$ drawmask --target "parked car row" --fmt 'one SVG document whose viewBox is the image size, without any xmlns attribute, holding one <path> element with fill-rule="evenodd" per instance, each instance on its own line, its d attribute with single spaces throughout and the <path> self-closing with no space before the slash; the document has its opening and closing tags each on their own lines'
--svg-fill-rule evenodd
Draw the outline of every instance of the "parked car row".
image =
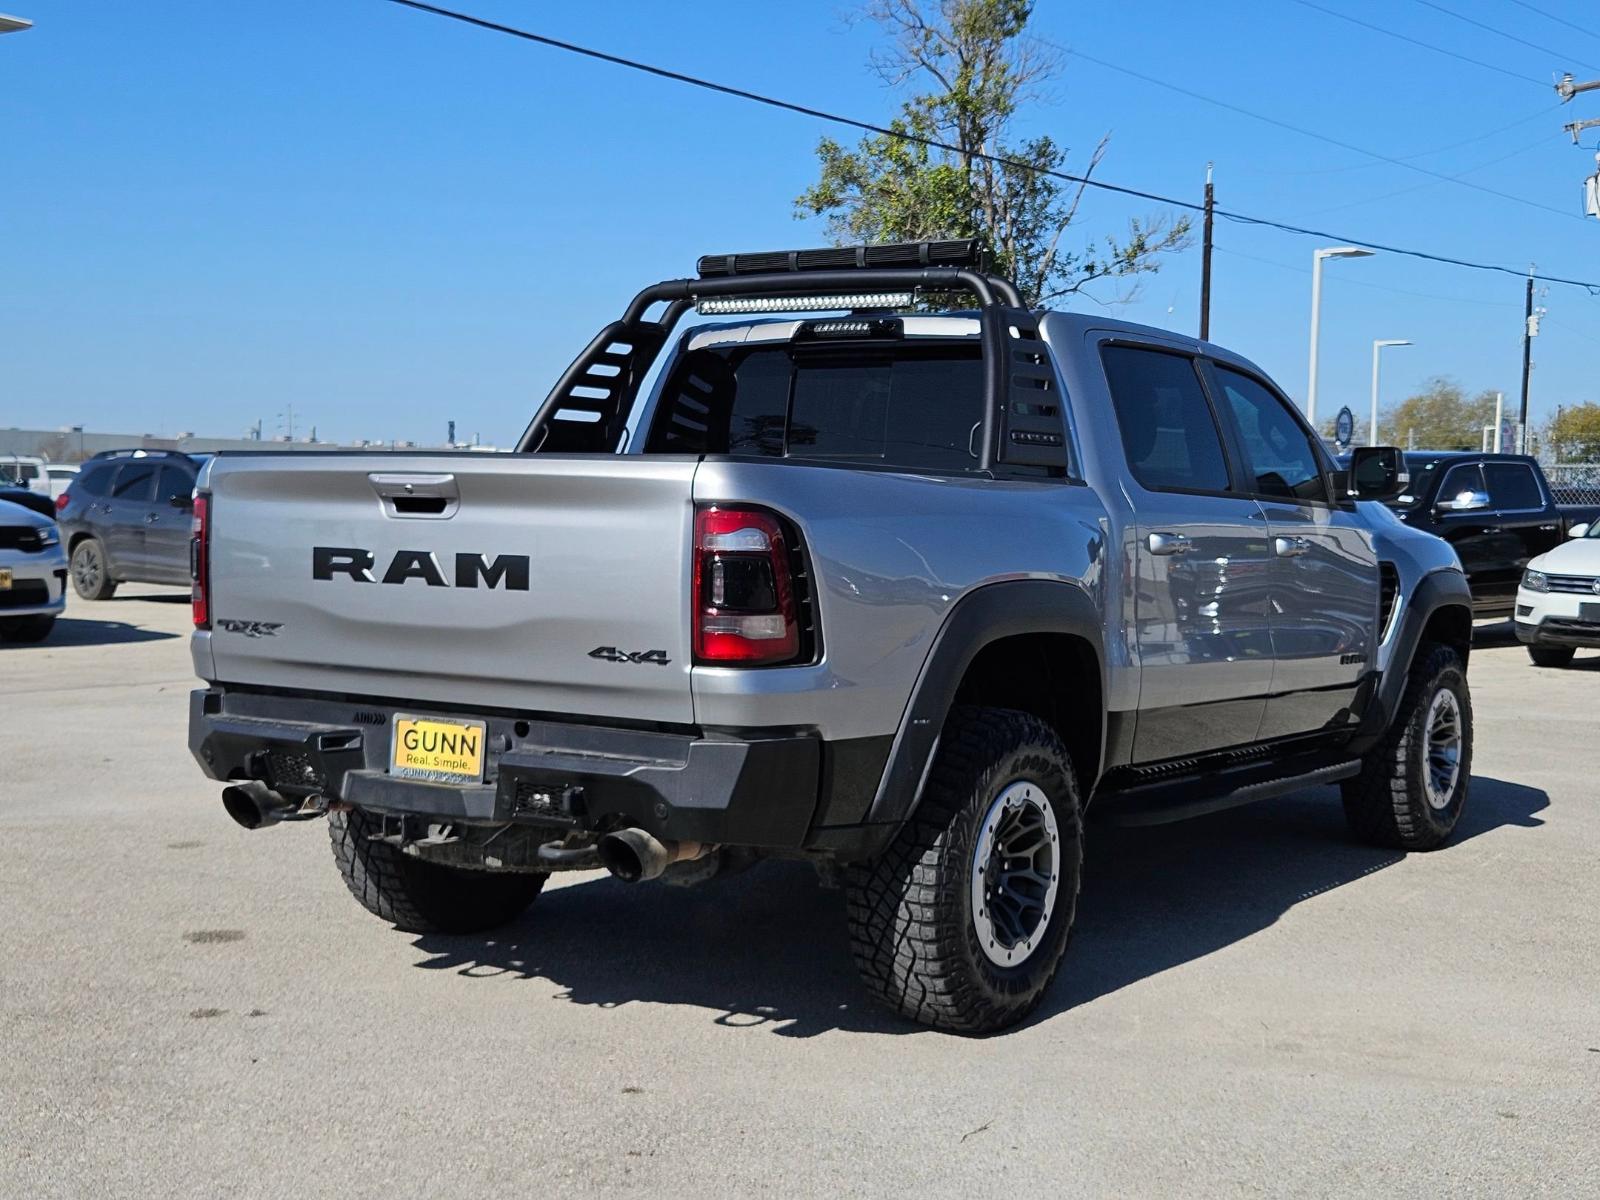
<svg viewBox="0 0 1600 1200">
<path fill-rule="evenodd" d="M 0 455 L 0 485 L 10 481 L 11 486 L 40 493 L 53 500 L 65 491 L 80 469 L 77 464 L 52 463 L 36 456 Z"/>
</svg>

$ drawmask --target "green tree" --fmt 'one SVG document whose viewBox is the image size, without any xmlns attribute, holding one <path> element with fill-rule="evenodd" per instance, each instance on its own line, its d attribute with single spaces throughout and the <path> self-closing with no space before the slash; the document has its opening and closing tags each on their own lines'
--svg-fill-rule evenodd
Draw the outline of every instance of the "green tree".
<svg viewBox="0 0 1600 1200">
<path fill-rule="evenodd" d="M 1554 452 L 1559 462 L 1600 462 L 1600 403 L 1586 402 L 1576 405 L 1562 408 L 1548 426 L 1545 442 Z"/>
<path fill-rule="evenodd" d="M 1432 379 L 1424 389 L 1385 412 L 1379 427 L 1385 442 L 1431 450 L 1478 449 L 1482 446 L 1482 429 L 1494 421 L 1495 393 L 1485 390 L 1470 399 L 1456 380 L 1441 376 Z"/>
<path fill-rule="evenodd" d="M 1085 188 L 1038 173 L 1063 168 L 1067 155 L 1050 137 L 1012 138 L 1013 120 L 1059 70 L 1059 57 L 1025 35 L 1033 0 L 868 0 L 863 13 L 888 31 L 889 47 L 872 54 L 871 65 L 889 87 L 925 86 L 909 98 L 889 127 L 895 134 L 866 136 L 853 151 L 826 137 L 819 144 L 820 178 L 796 200 L 796 216 L 824 215 L 838 244 L 974 237 L 983 240 L 998 270 L 1012 277 L 1031 304 L 1042 304 L 1105 278 L 1131 278 L 1158 270 L 1160 254 L 1187 246 L 1191 222 L 1186 218 L 1132 218 L 1124 238 L 1091 239 L 1066 249 L 1062 239 L 1076 219 Z M 1081 174 L 1090 178 L 1106 152 L 1109 136 L 1102 138 Z M 954 152 L 935 149 L 907 135 L 955 146 Z"/>
</svg>

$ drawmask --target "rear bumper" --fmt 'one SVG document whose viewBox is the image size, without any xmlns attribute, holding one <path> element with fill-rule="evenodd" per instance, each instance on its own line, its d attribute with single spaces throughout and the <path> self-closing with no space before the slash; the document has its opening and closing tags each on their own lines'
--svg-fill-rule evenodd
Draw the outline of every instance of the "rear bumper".
<svg viewBox="0 0 1600 1200">
<path fill-rule="evenodd" d="M 433 710 L 424 705 L 392 706 L 211 688 L 191 694 L 189 745 L 205 773 L 216 780 L 257 779 L 289 795 L 318 794 L 376 812 L 480 824 L 525 824 L 563 830 L 595 831 L 633 825 L 666 839 L 779 849 L 804 847 L 816 813 L 823 770 L 823 742 L 815 734 L 765 731 L 666 733 Z M 395 712 L 477 719 L 487 722 L 486 778 L 482 784 L 440 784 L 393 777 L 387 771 Z"/>
</svg>

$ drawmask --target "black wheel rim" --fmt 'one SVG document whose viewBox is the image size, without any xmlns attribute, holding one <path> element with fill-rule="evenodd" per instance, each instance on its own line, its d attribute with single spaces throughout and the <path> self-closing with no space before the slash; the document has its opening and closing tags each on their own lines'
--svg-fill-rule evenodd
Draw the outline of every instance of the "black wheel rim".
<svg viewBox="0 0 1600 1200">
<path fill-rule="evenodd" d="M 1461 707 L 1454 693 L 1446 688 L 1440 688 L 1430 703 L 1426 723 L 1427 734 L 1424 751 L 1425 787 L 1430 806 L 1439 811 L 1448 808 L 1455 796 L 1460 774 L 1460 763 L 1463 740 Z"/>
<path fill-rule="evenodd" d="M 73 558 L 72 568 L 75 585 L 81 593 L 91 593 L 98 590 L 103 576 L 103 567 L 97 548 L 91 543 L 86 543 L 79 547 Z"/>
<path fill-rule="evenodd" d="M 1000 793 L 985 815 L 977 841 L 971 869 L 971 898 L 974 930 L 984 955 L 998 967 L 1016 967 L 1026 961 L 1043 941 L 1054 908 L 1058 885 L 1060 856 L 1058 824 L 1046 794 L 1038 785 L 1026 781 L 1011 784 Z"/>
</svg>

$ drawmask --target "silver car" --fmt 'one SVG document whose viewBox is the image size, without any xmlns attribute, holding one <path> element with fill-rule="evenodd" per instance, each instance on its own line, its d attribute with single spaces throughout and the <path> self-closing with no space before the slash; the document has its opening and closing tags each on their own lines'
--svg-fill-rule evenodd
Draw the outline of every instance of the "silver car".
<svg viewBox="0 0 1600 1200">
<path fill-rule="evenodd" d="M 40 642 L 48 636 L 65 604 L 67 561 L 55 522 L 18 504 L 0 501 L 0 642 Z"/>
</svg>

